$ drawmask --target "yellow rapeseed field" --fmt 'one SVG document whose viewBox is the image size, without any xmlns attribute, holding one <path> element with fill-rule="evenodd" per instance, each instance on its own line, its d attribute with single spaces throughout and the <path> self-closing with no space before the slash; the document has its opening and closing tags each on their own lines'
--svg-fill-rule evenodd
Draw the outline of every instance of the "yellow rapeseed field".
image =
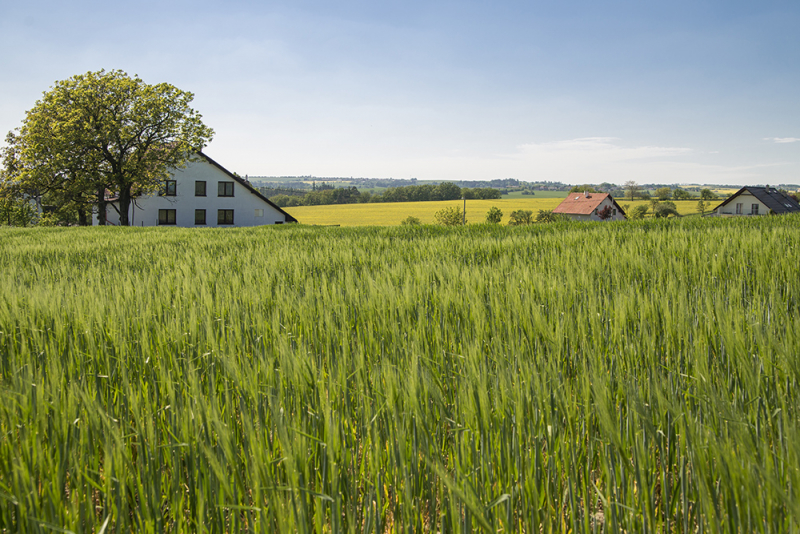
<svg viewBox="0 0 800 534">
<path fill-rule="evenodd" d="M 434 224 L 434 213 L 445 207 L 452 206 L 463 207 L 463 200 L 444 201 L 353 204 L 291 207 L 284 209 L 301 223 L 311 225 L 368 226 L 391 226 L 398 225 L 409 216 L 417 217 L 424 224 Z M 483 223 L 487 212 L 493 206 L 500 208 L 504 214 L 501 223 L 506 224 L 512 211 L 523 209 L 533 211 L 535 215 L 540 210 L 552 210 L 561 202 L 563 198 L 505 198 L 493 200 L 466 200 L 466 216 L 468 224 Z M 680 215 L 697 214 L 697 199 L 685 201 L 674 201 Z M 637 201 L 631 202 L 617 199 L 617 202 L 624 207 L 629 204 L 631 208 L 639 204 L 649 204 L 649 201 Z M 712 201 L 712 207 L 716 206 L 720 201 Z"/>
</svg>

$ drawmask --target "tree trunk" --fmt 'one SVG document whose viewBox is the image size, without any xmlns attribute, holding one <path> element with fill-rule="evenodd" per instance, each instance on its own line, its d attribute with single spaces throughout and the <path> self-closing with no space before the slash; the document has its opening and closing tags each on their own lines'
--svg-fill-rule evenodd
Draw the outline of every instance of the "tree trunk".
<svg viewBox="0 0 800 534">
<path fill-rule="evenodd" d="M 97 192 L 98 216 L 98 225 L 106 225 L 106 210 L 105 191 L 105 187 L 100 187 Z"/>
<path fill-rule="evenodd" d="M 85 208 L 80 208 L 77 210 L 78 218 L 78 222 L 79 226 L 88 226 L 88 220 L 87 213 Z"/>
<path fill-rule="evenodd" d="M 130 187 L 124 187 L 120 189 L 119 198 L 118 196 L 119 208 L 120 226 L 130 226 L 129 219 L 129 213 L 131 201 L 130 191 Z"/>
</svg>

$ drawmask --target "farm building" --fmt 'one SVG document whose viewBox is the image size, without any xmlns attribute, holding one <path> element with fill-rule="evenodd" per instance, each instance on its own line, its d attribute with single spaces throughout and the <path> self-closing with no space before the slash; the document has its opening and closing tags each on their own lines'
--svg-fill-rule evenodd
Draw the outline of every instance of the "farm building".
<svg viewBox="0 0 800 534">
<path fill-rule="evenodd" d="M 185 227 L 233 227 L 256 226 L 297 222 L 295 218 L 270 201 L 243 179 L 227 170 L 215 161 L 201 152 L 182 169 L 173 169 L 171 178 L 165 182 L 162 194 L 144 196 L 131 203 L 129 221 L 132 226 L 150 226 L 163 225 Z M 116 205 L 106 207 L 107 220 L 109 224 L 118 224 L 120 217 Z M 97 225 L 97 213 L 93 218 Z"/>
<path fill-rule="evenodd" d="M 570 193 L 552 212 L 559 213 L 567 215 L 573 219 L 585 221 L 622 220 L 626 218 L 624 211 L 608 193 L 592 193 L 585 192 L 581 193 Z"/>
<path fill-rule="evenodd" d="M 713 216 L 740 216 L 778 214 L 800 212 L 800 204 L 791 197 L 774 188 L 745 186 L 715 208 Z"/>
</svg>

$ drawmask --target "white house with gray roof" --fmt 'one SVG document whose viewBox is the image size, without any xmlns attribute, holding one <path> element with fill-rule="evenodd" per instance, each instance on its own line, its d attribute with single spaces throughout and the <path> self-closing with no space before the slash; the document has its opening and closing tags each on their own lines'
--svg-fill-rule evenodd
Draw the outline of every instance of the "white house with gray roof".
<svg viewBox="0 0 800 534">
<path fill-rule="evenodd" d="M 713 216 L 743 216 L 777 214 L 800 212 L 800 204 L 793 198 L 775 188 L 765 187 L 745 186 L 715 208 Z"/>
<path fill-rule="evenodd" d="M 131 226 L 225 227 L 242 227 L 289 223 L 297 220 L 265 197 L 245 180 L 229 171 L 201 152 L 183 168 L 173 170 L 171 178 L 166 181 L 160 194 L 141 197 L 131 203 L 129 218 Z M 119 224 L 118 204 L 111 202 L 106 210 L 108 224 Z M 92 218 L 97 225 L 97 214 Z"/>
</svg>

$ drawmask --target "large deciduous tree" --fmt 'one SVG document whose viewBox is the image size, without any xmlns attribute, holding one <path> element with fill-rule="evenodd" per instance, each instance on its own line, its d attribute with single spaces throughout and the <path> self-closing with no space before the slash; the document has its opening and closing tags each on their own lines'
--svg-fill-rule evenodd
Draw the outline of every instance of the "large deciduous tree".
<svg viewBox="0 0 800 534">
<path fill-rule="evenodd" d="M 79 211 L 97 202 L 100 223 L 104 225 L 106 193 L 110 193 L 118 199 L 121 225 L 129 225 L 130 203 L 139 196 L 156 192 L 169 176 L 170 169 L 183 167 L 192 154 L 203 148 L 212 138 L 213 130 L 203 124 L 200 114 L 190 107 L 194 95 L 166 83 L 148 85 L 137 76 L 131 77 L 119 70 L 108 72 L 101 70 L 58 81 L 28 112 L 18 133 L 9 135 L 3 156 L 7 177 L 24 194 L 37 198 L 47 195 L 62 207 L 70 203 Z"/>
</svg>

